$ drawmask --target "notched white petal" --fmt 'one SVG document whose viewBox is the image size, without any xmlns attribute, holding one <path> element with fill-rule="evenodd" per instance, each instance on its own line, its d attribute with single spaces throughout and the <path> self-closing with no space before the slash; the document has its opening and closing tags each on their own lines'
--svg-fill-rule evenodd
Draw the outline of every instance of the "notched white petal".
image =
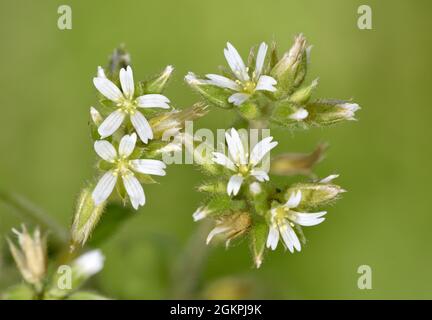
<svg viewBox="0 0 432 320">
<path fill-rule="evenodd" d="M 123 67 L 120 71 L 120 72 L 119 76 L 122 89 L 124 96 L 128 98 L 128 99 L 132 99 L 134 95 L 134 83 L 133 74 L 132 70 L 130 66 L 127 66 L 126 71 Z"/>
<path fill-rule="evenodd" d="M 133 125 L 137 133 L 141 140 L 145 143 L 147 143 L 149 139 L 153 139 L 153 133 L 150 125 L 147 120 L 139 111 L 135 111 L 135 113 L 130 117 L 132 125 Z"/>
<path fill-rule="evenodd" d="M 226 77 L 220 75 L 214 74 L 207 74 L 206 77 L 211 80 L 209 80 L 209 84 L 212 84 L 219 87 L 226 88 L 236 91 L 237 91 L 241 90 L 238 84 L 232 80 Z"/>
<path fill-rule="evenodd" d="M 98 133 L 100 134 L 102 138 L 105 138 L 112 135 L 119 128 L 123 122 L 125 117 L 125 113 L 121 110 L 117 110 L 113 112 L 102 122 L 98 129 Z"/>
<path fill-rule="evenodd" d="M 225 167 L 233 171 L 236 171 L 236 168 L 234 164 L 228 157 L 221 153 L 217 152 L 213 152 L 213 156 L 212 161 Z"/>
<path fill-rule="evenodd" d="M 165 176 L 166 172 L 163 170 L 167 167 L 166 166 L 162 161 L 150 159 L 138 159 L 134 160 L 131 160 L 130 163 L 131 166 L 134 171 L 145 174 L 157 175 L 161 176 Z"/>
<path fill-rule="evenodd" d="M 251 153 L 249 162 L 254 166 L 258 164 L 267 154 L 269 152 L 275 147 L 277 146 L 278 142 L 274 141 L 272 136 L 263 139 L 254 146 Z"/>
<path fill-rule="evenodd" d="M 169 104 L 167 104 L 171 102 L 170 101 L 166 96 L 159 94 L 146 94 L 148 95 L 144 95 L 137 98 L 136 101 L 139 107 L 146 108 L 161 108 L 166 109 L 170 108 Z"/>
<path fill-rule="evenodd" d="M 256 61 L 255 73 L 255 77 L 257 78 L 261 75 L 264 64 L 265 59 L 268 47 L 266 43 L 264 42 L 262 42 L 258 50 Z"/>
<path fill-rule="evenodd" d="M 289 208 L 295 208 L 299 205 L 301 201 L 302 195 L 301 191 L 297 191 L 292 193 L 291 193 L 290 197 L 286 203 L 285 206 Z"/>
<path fill-rule="evenodd" d="M 143 206 L 145 203 L 145 196 L 144 191 L 140 183 L 136 177 L 132 174 L 130 173 L 122 176 L 123 183 L 127 193 L 128 193 L 133 208 L 137 210 L 140 205 Z"/>
<path fill-rule="evenodd" d="M 94 200 L 95 205 L 99 205 L 103 203 L 110 195 L 112 192 L 117 180 L 117 175 L 116 175 L 111 171 L 107 171 L 102 177 L 99 181 L 94 190 L 92 194 L 93 202 Z"/>
<path fill-rule="evenodd" d="M 236 93 L 232 95 L 231 95 L 228 99 L 229 102 L 234 104 L 234 105 L 238 106 L 242 104 L 247 100 L 249 99 L 250 95 L 245 93 Z"/>
<path fill-rule="evenodd" d="M 119 147 L 119 152 L 120 156 L 128 158 L 134 150 L 135 148 L 137 137 L 135 133 L 134 133 L 130 135 L 126 135 L 120 140 Z"/>
<path fill-rule="evenodd" d="M 107 141 L 103 140 L 99 140 L 94 142 L 94 148 L 97 154 L 103 159 L 109 162 L 113 162 L 117 156 L 117 153 L 115 149 L 111 143 Z"/>
<path fill-rule="evenodd" d="M 242 176 L 238 175 L 232 175 L 227 185 L 227 191 L 228 195 L 233 195 L 233 196 L 237 195 L 241 187 L 242 183 L 244 179 Z"/>
<path fill-rule="evenodd" d="M 93 82 L 97 90 L 103 95 L 110 100 L 115 102 L 119 102 L 123 97 L 123 95 L 119 88 L 112 82 L 109 79 L 101 77 L 95 77 L 94 79 L 93 77 Z"/>
<path fill-rule="evenodd" d="M 260 90 L 273 92 L 277 90 L 276 87 L 274 87 L 277 83 L 277 82 L 274 78 L 270 76 L 263 75 L 261 76 L 260 76 L 255 88 L 255 90 Z"/>
</svg>

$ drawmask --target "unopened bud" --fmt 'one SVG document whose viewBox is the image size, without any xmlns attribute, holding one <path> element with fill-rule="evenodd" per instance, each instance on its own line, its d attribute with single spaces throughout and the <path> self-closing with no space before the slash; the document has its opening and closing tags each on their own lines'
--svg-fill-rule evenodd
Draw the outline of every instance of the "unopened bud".
<svg viewBox="0 0 432 320">
<path fill-rule="evenodd" d="M 92 196 L 92 192 L 90 188 L 86 188 L 82 190 L 79 198 L 71 229 L 72 245 L 79 244 L 83 246 L 86 242 L 99 221 L 103 211 L 104 207 L 104 203 L 98 206 L 95 205 Z"/>
<path fill-rule="evenodd" d="M 219 236 L 223 237 L 224 241 L 226 242 L 226 246 L 229 246 L 229 242 L 242 235 L 248 230 L 251 225 L 251 219 L 249 213 L 245 212 L 241 212 L 233 214 L 224 216 L 217 219 L 216 225 L 210 232 L 206 240 L 206 242 L 208 245 L 215 236 Z"/>
<path fill-rule="evenodd" d="M 97 109 L 93 107 L 90 107 L 90 114 L 92 121 L 97 127 L 102 123 L 104 119 L 103 118 Z"/>
<path fill-rule="evenodd" d="M 326 147 L 327 146 L 323 144 L 319 144 L 313 152 L 305 154 L 303 153 L 287 153 L 278 155 L 272 159 L 271 164 L 271 173 L 276 175 L 289 176 L 299 174 L 305 175 L 309 175 L 312 169 L 316 164 L 322 160 Z"/>
<path fill-rule="evenodd" d="M 160 75 L 154 79 L 148 82 L 146 86 L 146 92 L 148 93 L 152 93 L 157 94 L 162 93 L 166 86 L 171 76 L 174 69 L 172 65 L 168 65 Z"/>
<path fill-rule="evenodd" d="M 319 100 L 314 102 L 309 103 L 304 107 L 309 111 L 309 116 L 307 122 L 313 125 L 328 125 L 336 123 L 341 121 L 348 120 L 355 120 L 355 112 L 361 108 L 358 104 L 345 101 L 333 100 Z"/>
<path fill-rule="evenodd" d="M 303 104 L 307 102 L 310 98 L 313 92 L 318 85 L 318 79 L 315 79 L 309 86 L 301 88 L 295 91 L 290 97 L 290 101 L 291 101 L 297 104 Z"/>
<path fill-rule="evenodd" d="M 46 237 L 42 236 L 40 230 L 36 228 L 32 237 L 23 224 L 21 233 L 15 229 L 11 230 L 17 235 L 18 239 L 19 249 L 13 243 L 13 242 L 7 239 L 11 253 L 20 272 L 25 281 L 37 287 L 41 287 L 43 279 L 44 279 L 47 269 Z"/>
<path fill-rule="evenodd" d="M 324 179 L 324 182 L 310 183 L 300 183 L 293 186 L 288 189 L 285 194 L 285 198 L 288 200 L 291 194 L 295 192 L 300 191 L 302 195 L 301 201 L 299 205 L 301 207 L 315 207 L 323 205 L 333 201 L 337 199 L 340 194 L 347 191 L 335 184 L 329 183 L 333 179 L 329 179 Z M 333 178 L 336 176 L 332 176 Z"/>
<path fill-rule="evenodd" d="M 306 39 L 301 33 L 295 39 L 294 44 L 288 52 L 283 55 L 283 56 L 271 71 L 271 75 L 278 81 L 278 87 L 281 88 L 284 93 L 291 93 L 291 91 L 301 85 L 306 75 L 308 59 L 307 54 L 308 49 Z"/>
</svg>

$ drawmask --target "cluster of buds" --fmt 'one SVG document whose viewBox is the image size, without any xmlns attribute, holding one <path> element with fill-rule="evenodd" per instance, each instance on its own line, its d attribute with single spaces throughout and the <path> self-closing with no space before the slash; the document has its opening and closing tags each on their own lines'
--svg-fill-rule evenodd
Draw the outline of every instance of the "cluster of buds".
<svg viewBox="0 0 432 320">
<path fill-rule="evenodd" d="M 322 207 L 336 201 L 345 190 L 332 182 L 339 175 L 332 175 L 318 181 L 313 173 L 313 167 L 322 160 L 326 145 L 320 145 L 311 154 L 284 153 L 270 158 L 269 153 L 279 144 L 269 135 L 253 145 L 251 137 L 243 135 L 233 127 L 225 135 L 228 153 L 213 152 L 211 156 L 193 152 L 198 164 L 212 177 L 197 189 L 208 194 L 207 200 L 193 213 L 194 222 L 207 218 L 215 220 L 215 226 L 210 232 L 207 239 L 208 244 L 215 238 L 222 238 L 228 246 L 231 241 L 242 236 L 248 238 L 255 266 L 260 267 L 266 250 L 275 250 L 280 242 L 290 252 L 300 251 L 305 241 L 302 227 L 318 225 L 325 220 L 326 211 L 317 211 Z M 313 80 L 309 85 L 304 85 L 310 58 L 310 47 L 303 35 L 297 35 L 291 49 L 279 58 L 274 43 L 269 51 L 266 43 L 261 43 L 257 51 L 251 50 L 246 64 L 236 49 L 228 42 L 224 53 L 230 69 L 222 69 L 222 75 L 210 74 L 200 77 L 191 72 L 184 78 L 192 89 L 200 94 L 205 103 L 227 109 L 235 110 L 241 121 L 237 122 L 251 129 L 262 129 L 272 125 L 287 128 L 304 128 L 329 125 L 345 120 L 355 120 L 355 113 L 360 107 L 356 104 L 348 101 L 324 99 L 312 100 L 312 95 L 318 84 L 318 79 Z M 304 175 L 310 177 L 308 182 L 279 186 L 270 181 L 271 175 L 287 176 Z"/>
</svg>

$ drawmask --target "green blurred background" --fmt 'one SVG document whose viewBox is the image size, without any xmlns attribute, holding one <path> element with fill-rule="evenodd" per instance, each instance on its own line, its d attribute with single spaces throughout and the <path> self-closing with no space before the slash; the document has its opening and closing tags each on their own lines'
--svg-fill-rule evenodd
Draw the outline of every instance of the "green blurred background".
<svg viewBox="0 0 432 320">
<path fill-rule="evenodd" d="M 198 99 L 183 82 L 184 73 L 191 70 L 200 73 L 216 72 L 219 64 L 224 64 L 223 49 L 226 41 L 231 41 L 245 57 L 251 45 L 275 39 L 283 51 L 289 49 L 295 34 L 303 32 L 313 46 L 309 80 L 320 76 L 320 85 L 315 96 L 334 98 L 352 98 L 362 106 L 356 121 L 329 128 L 290 133 L 273 129 L 273 134 L 280 143 L 278 151 L 310 151 L 322 140 L 331 144 L 326 159 L 315 170 L 321 177 L 336 172 L 341 174 L 338 182 L 349 191 L 329 212 L 326 222 L 318 227 L 307 228 L 306 235 L 309 241 L 301 253 L 291 254 L 280 250 L 268 254 L 260 271 L 253 268 L 245 240 L 227 251 L 222 247 L 211 247 L 196 284 L 201 297 L 233 297 L 300 299 L 337 298 L 432 298 L 432 214 L 429 203 L 431 187 L 430 146 L 432 108 L 429 99 L 432 45 L 430 36 L 432 7 L 431 1 L 349 0 L 318 1 L 258 0 L 180 1 L 22 1 L 2 0 L 0 6 L 1 66 L 0 188 L 23 196 L 48 212 L 62 225 L 68 227 L 79 190 L 93 175 L 94 154 L 87 124 L 89 106 L 95 104 L 96 96 L 91 80 L 98 65 L 105 65 L 109 54 L 119 43 L 125 43 L 131 54 L 136 79 L 155 74 L 168 64 L 176 66 L 175 76 L 166 94 L 179 107 L 189 106 Z M 88 286 L 112 298 L 153 299 L 172 297 L 192 271 L 186 269 L 173 275 L 170 271 L 198 226 L 190 218 L 203 196 L 193 189 L 203 178 L 191 165 L 173 165 L 159 184 L 146 186 L 147 204 L 121 227 L 118 233 L 101 247 L 106 256 L 106 267 Z M 9 254 L 2 239 L 3 264 L 0 268 L 0 291 L 19 280 L 17 272 L 11 271 Z M 0 230 L 2 238 L 22 221 L 9 206 L 0 203 Z M 231 114 L 214 109 L 208 116 L 197 123 L 198 127 L 225 128 L 231 124 Z M 357 25 L 357 7 L 368 3 L 373 9 L 373 30 L 358 30 Z M 72 7 L 73 30 L 60 31 L 57 27 L 57 7 L 65 3 Z M 357 267 L 370 264 L 373 272 L 373 290 L 357 289 Z M 191 257 L 199 256 L 200 248 L 196 248 Z"/>
</svg>

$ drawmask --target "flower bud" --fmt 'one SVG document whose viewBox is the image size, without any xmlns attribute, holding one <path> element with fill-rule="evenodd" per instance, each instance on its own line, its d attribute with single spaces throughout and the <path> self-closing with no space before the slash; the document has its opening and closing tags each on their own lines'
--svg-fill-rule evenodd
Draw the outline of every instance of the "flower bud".
<svg viewBox="0 0 432 320">
<path fill-rule="evenodd" d="M 335 184 L 329 183 L 338 175 L 333 175 L 320 181 L 315 183 L 302 183 L 296 184 L 288 189 L 285 193 L 285 199 L 288 200 L 293 192 L 300 191 L 302 196 L 300 201 L 299 207 L 306 207 L 310 208 L 319 206 L 327 204 L 337 199 L 340 193 L 347 192 L 339 186 Z"/>
<path fill-rule="evenodd" d="M 215 181 L 217 182 L 207 182 L 202 184 L 198 187 L 198 191 L 202 192 L 206 192 L 216 194 L 216 193 L 220 194 L 224 194 L 226 191 L 226 184 L 220 181 Z"/>
<path fill-rule="evenodd" d="M 355 112 L 360 109 L 359 105 L 355 103 L 351 103 L 346 101 L 334 100 L 319 100 L 307 104 L 305 107 L 309 113 L 309 118 L 308 116 L 307 122 L 312 125 L 328 125 L 336 123 L 341 121 L 348 120 L 350 121 L 355 120 Z"/>
<path fill-rule="evenodd" d="M 318 84 L 318 79 L 315 79 L 309 86 L 301 88 L 295 91 L 290 97 L 290 101 L 295 103 L 298 104 L 303 104 L 309 101 L 310 98 L 313 92 L 317 86 Z"/>
<path fill-rule="evenodd" d="M 278 62 L 271 71 L 271 75 L 278 81 L 278 88 L 282 90 L 281 97 L 285 94 L 290 94 L 292 90 L 300 86 L 304 79 L 307 71 L 308 55 L 309 48 L 307 46 L 306 38 L 301 34 L 295 37 L 294 44 L 288 52 L 284 54 L 282 58 Z"/>
<path fill-rule="evenodd" d="M 228 101 L 229 96 L 232 94 L 229 90 L 222 88 L 209 84 L 207 80 L 199 79 L 197 77 L 194 73 L 190 72 L 185 76 L 185 80 L 189 86 L 197 92 L 205 99 L 207 103 L 212 104 L 218 107 L 222 108 L 229 109 L 233 107 Z"/>
<path fill-rule="evenodd" d="M 121 44 L 121 46 L 115 49 L 112 54 L 110 58 L 108 72 L 109 70 L 108 78 L 112 80 L 113 78 L 118 76 L 120 69 L 125 68 L 131 64 L 131 61 L 129 53 L 125 50 L 125 46 Z"/>
<path fill-rule="evenodd" d="M 104 119 L 103 118 L 97 109 L 93 107 L 90 107 L 90 114 L 93 124 L 97 126 L 97 127 L 102 123 Z"/>
<path fill-rule="evenodd" d="M 327 146 L 323 144 L 319 144 L 313 152 L 307 154 L 299 153 L 287 153 L 278 155 L 272 159 L 271 164 L 271 173 L 277 175 L 288 176 L 300 174 L 305 175 L 309 175 L 316 164 L 321 161 L 324 156 L 324 153 Z"/>
<path fill-rule="evenodd" d="M 102 214 L 104 208 L 104 204 L 96 206 L 92 198 L 92 188 L 84 188 L 81 193 L 78 202 L 71 229 L 72 245 L 73 246 L 79 243 L 82 247 L 85 244 L 98 222 Z M 70 249 L 74 249 L 73 247 Z"/>
<path fill-rule="evenodd" d="M 249 213 L 245 212 L 240 212 L 229 215 L 222 216 L 217 220 L 216 225 L 210 232 L 206 240 L 206 242 L 208 245 L 215 236 L 222 236 L 228 248 L 230 241 L 244 234 L 248 230 L 251 225 L 251 219 Z"/>
<path fill-rule="evenodd" d="M 146 93 L 157 94 L 162 93 L 165 88 L 167 83 L 171 76 L 174 69 L 172 65 L 168 65 L 160 75 L 154 79 L 146 83 Z"/>
<path fill-rule="evenodd" d="M 28 232 L 25 226 L 23 224 L 21 233 L 15 229 L 11 230 L 17 235 L 18 239 L 19 249 L 8 239 L 7 239 L 11 253 L 20 272 L 25 281 L 40 288 L 46 273 L 47 267 L 46 236 L 42 237 L 39 229 L 36 228 L 32 237 Z"/>
</svg>

